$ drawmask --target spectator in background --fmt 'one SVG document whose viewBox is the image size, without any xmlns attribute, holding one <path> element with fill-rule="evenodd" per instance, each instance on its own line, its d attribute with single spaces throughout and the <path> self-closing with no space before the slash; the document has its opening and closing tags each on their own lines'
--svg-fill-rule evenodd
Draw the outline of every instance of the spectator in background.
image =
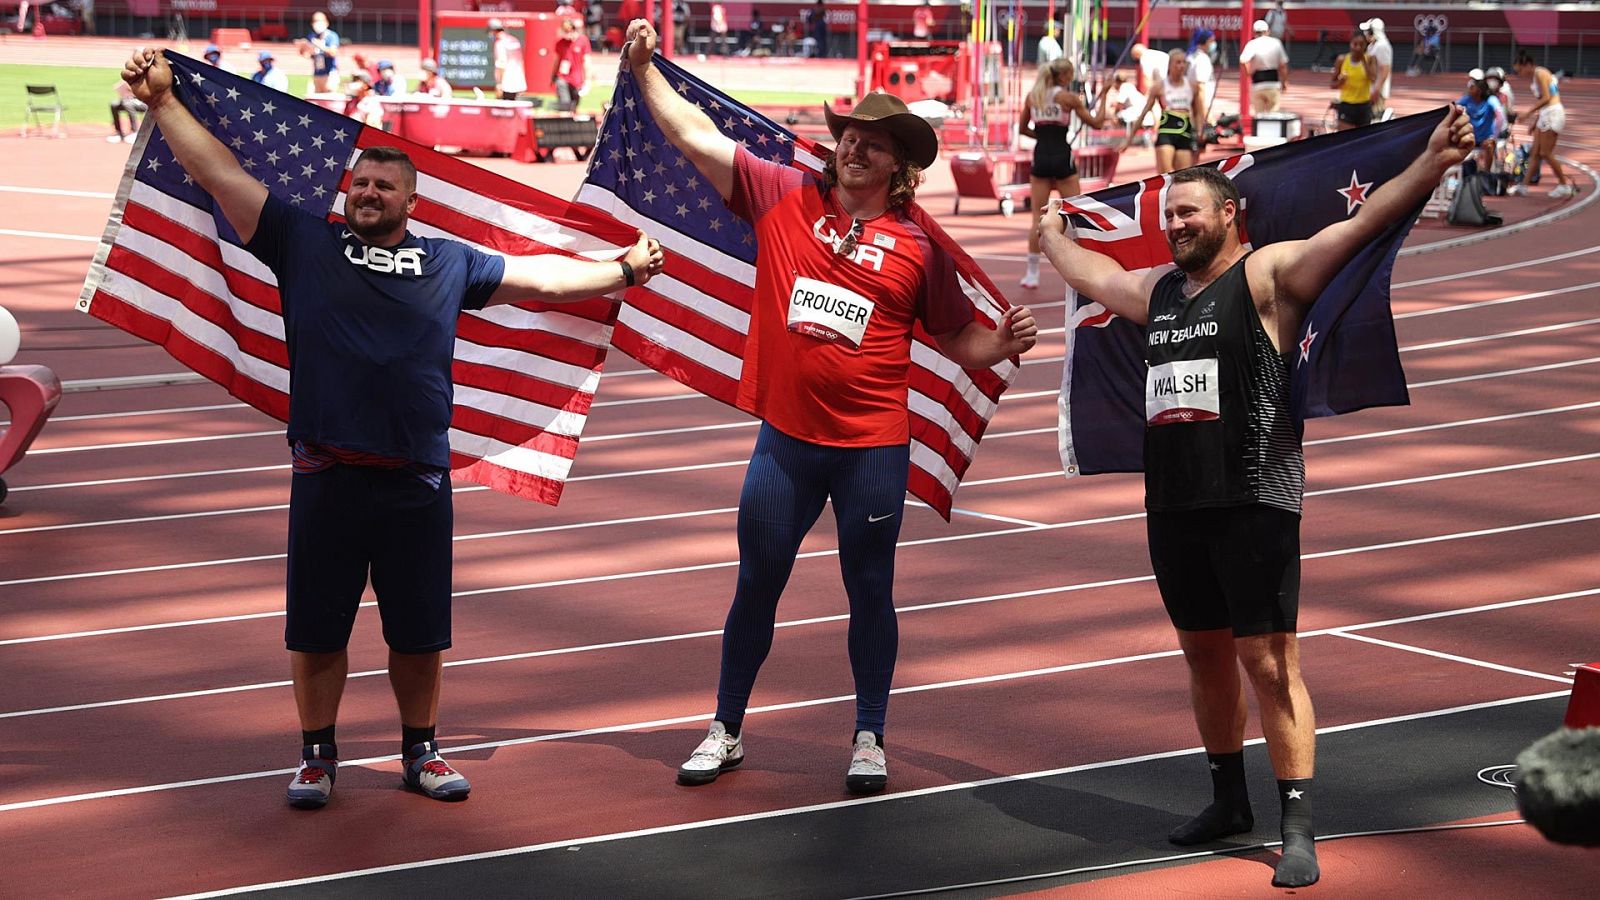
<svg viewBox="0 0 1600 900">
<path fill-rule="evenodd" d="M 495 81 L 500 100 L 515 100 L 528 89 L 526 77 L 523 48 L 520 41 L 506 30 L 500 19 L 491 19 L 488 23 L 492 41 Z"/>
<path fill-rule="evenodd" d="M 826 14 L 826 7 L 823 0 L 818 0 L 815 4 L 807 13 L 807 20 L 808 36 L 815 45 L 814 56 L 820 58 L 830 56 L 828 44 L 829 32 Z"/>
<path fill-rule="evenodd" d="M 921 41 L 931 40 L 934 32 L 935 16 L 931 3 L 918 7 L 913 13 L 912 22 L 912 34 L 915 39 Z"/>
<path fill-rule="evenodd" d="M 673 12 L 674 40 L 677 47 L 690 47 L 690 40 L 693 35 L 693 20 L 689 0 L 673 0 L 672 7 Z"/>
<path fill-rule="evenodd" d="M 288 81 L 285 73 L 275 67 L 275 61 L 271 51 L 263 50 L 258 55 L 258 69 L 252 76 L 252 80 L 265 86 L 283 92 L 288 92 Z"/>
<path fill-rule="evenodd" d="M 383 125 L 384 110 L 381 100 L 372 90 L 372 78 L 365 70 L 358 70 L 353 73 L 349 84 L 344 114 L 367 126 L 381 129 Z"/>
<path fill-rule="evenodd" d="M 209 44 L 204 51 L 203 58 L 209 65 L 220 68 L 221 66 L 222 51 L 216 44 Z"/>
<path fill-rule="evenodd" d="M 1155 122 L 1154 118 L 1148 115 L 1143 122 L 1137 121 L 1138 112 L 1145 107 L 1146 98 L 1125 73 L 1118 71 L 1113 74 L 1112 81 L 1108 94 L 1108 109 L 1125 126 L 1126 137 L 1132 137 L 1138 129 L 1153 126 Z"/>
<path fill-rule="evenodd" d="M 336 89 L 338 80 L 337 52 L 340 45 L 339 35 L 330 29 L 327 14 L 320 10 L 313 13 L 311 20 L 311 32 L 298 42 L 300 55 L 310 57 L 313 66 L 312 91 L 318 93 L 326 93 Z"/>
<path fill-rule="evenodd" d="M 750 56 L 758 49 L 760 39 L 764 33 L 764 26 L 760 10 L 752 5 L 749 15 L 748 27 L 742 39 L 743 46 L 737 55 L 744 56 Z"/>
<path fill-rule="evenodd" d="M 727 54 L 728 27 L 725 8 L 722 3 L 713 3 L 711 7 L 711 19 L 709 28 L 710 32 L 712 49 L 719 57 Z"/>
<path fill-rule="evenodd" d="M 439 75 L 437 63 L 431 59 L 426 59 L 420 64 L 424 74 L 416 90 L 417 93 L 439 98 L 451 98 L 453 94 L 453 89 L 446 79 Z"/>
<path fill-rule="evenodd" d="M 1141 87 L 1147 93 L 1153 93 L 1156 85 L 1165 78 L 1170 64 L 1170 58 L 1167 52 L 1152 49 L 1141 43 L 1135 43 L 1129 51 L 1130 56 L 1138 66 L 1142 82 Z"/>
<path fill-rule="evenodd" d="M 1270 35 L 1281 43 L 1287 42 L 1291 33 L 1287 24 L 1287 14 L 1285 9 L 1284 0 L 1277 0 L 1275 7 L 1267 11 L 1263 20 L 1267 27 L 1267 31 Z"/>
<path fill-rule="evenodd" d="M 369 87 L 377 81 L 378 74 L 376 65 L 368 62 L 363 53 L 353 53 L 351 58 L 354 69 L 352 77 L 359 74 L 366 74 L 366 83 Z"/>
<path fill-rule="evenodd" d="M 1189 72 L 1187 57 L 1181 49 L 1161 54 L 1168 59 L 1167 72 L 1159 79 L 1150 84 L 1145 104 L 1136 118 L 1143 120 L 1159 102 L 1162 112 L 1156 128 L 1155 151 L 1158 173 L 1167 173 L 1194 165 L 1201 149 L 1200 125 L 1208 119 L 1203 97 Z M 1120 150 L 1125 151 L 1132 142 L 1131 135 Z"/>
<path fill-rule="evenodd" d="M 1242 71 L 1251 81 L 1250 106 L 1253 115 L 1278 111 L 1282 92 L 1288 85 L 1288 54 L 1281 40 L 1270 33 L 1270 23 L 1258 19 L 1253 26 L 1254 37 L 1241 50 L 1239 59 Z"/>
<path fill-rule="evenodd" d="M 1205 108 L 1211 109 L 1217 88 L 1212 55 L 1215 50 L 1217 42 L 1213 31 L 1203 27 L 1195 29 L 1192 34 L 1188 51 L 1189 66 L 1192 80 L 1196 83 L 1203 96 Z M 1196 123 L 1203 131 L 1205 122 Z"/>
<path fill-rule="evenodd" d="M 1335 102 L 1338 121 L 1337 130 L 1342 131 L 1367 125 L 1373 122 L 1380 69 L 1376 59 L 1368 52 L 1368 43 L 1364 32 L 1358 31 L 1351 35 L 1349 52 L 1341 55 L 1336 59 L 1330 85 L 1338 91 Z"/>
<path fill-rule="evenodd" d="M 406 86 L 403 79 L 396 80 L 394 64 L 387 60 L 380 60 L 377 64 L 377 70 L 378 76 L 372 85 L 373 92 L 382 97 L 389 97 L 403 95 L 406 91 Z"/>
<path fill-rule="evenodd" d="M 111 119 L 116 133 L 107 137 L 106 141 L 112 143 L 133 143 L 140 123 L 140 116 L 147 111 L 146 105 L 135 97 L 131 88 L 127 83 L 119 78 L 116 83 L 114 98 L 110 104 Z M 127 131 L 123 130 L 123 119 L 124 115 L 128 122 Z"/>
<path fill-rule="evenodd" d="M 584 16 L 586 33 L 590 40 L 592 45 L 599 45 L 603 43 L 604 33 L 604 15 L 601 0 L 587 0 Z"/>
<path fill-rule="evenodd" d="M 576 111 L 581 95 L 585 92 L 591 48 L 576 19 L 563 19 L 555 49 L 556 66 L 552 76 L 557 95 L 557 109 L 564 112 Z"/>
<path fill-rule="evenodd" d="M 1474 155 L 1463 166 L 1463 175 L 1471 174 L 1468 166 L 1475 164 L 1485 172 L 1491 170 L 1494 157 L 1495 139 L 1505 127 L 1505 112 L 1498 98 L 1489 88 L 1481 70 L 1475 69 L 1468 73 L 1468 91 L 1456 101 L 1465 111 L 1471 124 L 1476 147 Z"/>
<path fill-rule="evenodd" d="M 1368 43 L 1367 54 L 1376 61 L 1377 71 L 1372 88 L 1372 121 L 1383 121 L 1389 118 L 1386 114 L 1392 81 L 1393 59 L 1393 49 L 1386 35 L 1384 21 L 1380 18 L 1375 17 L 1361 24 L 1361 30 L 1365 33 Z"/>
<path fill-rule="evenodd" d="M 72 10 L 76 11 L 82 23 L 83 29 L 83 35 L 96 35 L 95 14 L 95 5 L 94 0 L 71 0 L 69 5 Z"/>
<path fill-rule="evenodd" d="M 1554 153 L 1559 134 L 1565 129 L 1565 114 L 1557 77 L 1546 67 L 1537 65 L 1532 55 L 1525 50 L 1520 50 L 1514 62 L 1514 69 L 1521 76 L 1530 78 L 1533 104 L 1519 119 L 1527 124 L 1533 138 L 1533 148 L 1526 165 L 1525 182 L 1531 186 L 1539 182 L 1541 162 L 1548 162 L 1559 183 L 1548 195 L 1551 199 L 1563 199 L 1576 195 L 1577 190 Z"/>
</svg>

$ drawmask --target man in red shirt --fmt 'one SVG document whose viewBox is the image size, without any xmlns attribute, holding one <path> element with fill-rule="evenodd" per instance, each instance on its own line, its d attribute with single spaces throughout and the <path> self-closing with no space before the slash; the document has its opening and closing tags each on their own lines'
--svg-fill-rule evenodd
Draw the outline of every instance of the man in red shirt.
<svg viewBox="0 0 1600 900">
<path fill-rule="evenodd" d="M 838 147 L 820 179 L 759 158 L 718 131 L 706 115 L 679 95 L 652 63 L 657 34 L 643 19 L 630 23 L 625 54 L 652 117 L 669 140 L 755 229 L 757 248 L 755 289 L 737 404 L 763 420 L 740 499 L 738 522 L 740 565 L 736 591 L 724 631 L 717 714 L 707 737 L 677 773 L 680 785 L 706 784 L 744 760 L 741 727 L 756 675 L 771 646 L 777 603 L 804 537 L 831 499 L 839 533 L 840 562 L 850 608 L 848 647 L 858 697 L 846 789 L 859 793 L 879 792 L 887 783 L 882 731 L 899 638 L 892 596 L 893 563 L 909 469 L 909 373 L 913 323 L 920 321 L 948 358 L 965 367 L 988 367 L 1033 347 L 1038 330 L 1027 308 L 1011 308 L 994 329 L 979 320 L 958 284 L 955 262 L 917 222 L 930 220 L 910 203 L 923 170 L 937 158 L 937 137 L 930 125 L 887 94 L 871 94 L 846 118 L 824 107 Z"/>
<path fill-rule="evenodd" d="M 576 17 L 562 20 L 559 37 L 555 46 L 556 67 L 551 77 L 557 92 L 557 110 L 570 112 L 576 109 L 587 80 L 588 63 L 591 47 L 589 40 L 583 33 L 580 22 Z"/>
</svg>

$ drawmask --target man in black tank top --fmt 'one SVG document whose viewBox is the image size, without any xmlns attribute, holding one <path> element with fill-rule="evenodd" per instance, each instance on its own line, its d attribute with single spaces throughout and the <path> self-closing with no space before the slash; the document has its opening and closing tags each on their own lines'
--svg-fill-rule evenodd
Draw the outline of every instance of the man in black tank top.
<svg viewBox="0 0 1600 900">
<path fill-rule="evenodd" d="M 1308 240 L 1279 242 L 1251 251 L 1239 239 L 1240 195 L 1229 178 L 1210 167 L 1183 169 L 1169 176 L 1162 200 L 1165 234 L 1175 264 L 1134 273 L 1072 241 L 1066 218 L 1054 206 L 1040 219 L 1043 251 L 1072 288 L 1146 329 L 1146 419 L 1144 450 L 1148 534 L 1153 570 L 1189 669 L 1193 707 L 1211 770 L 1215 802 L 1168 836 L 1177 845 L 1199 844 L 1254 829 L 1244 777 L 1242 750 L 1247 709 L 1238 672 L 1241 664 L 1258 701 L 1271 762 L 1278 781 L 1283 849 L 1272 879 L 1275 886 L 1306 886 L 1319 879 L 1310 806 L 1316 739 L 1312 706 L 1300 673 L 1296 633 L 1299 579 L 1299 530 L 1304 471 L 1300 426 L 1291 413 L 1289 360 L 1307 309 L 1362 246 L 1422 203 L 1449 167 L 1460 163 L 1474 146 L 1470 124 L 1460 107 L 1452 107 L 1423 152 L 1403 173 L 1380 187 L 1351 219 L 1326 227 Z"/>
</svg>

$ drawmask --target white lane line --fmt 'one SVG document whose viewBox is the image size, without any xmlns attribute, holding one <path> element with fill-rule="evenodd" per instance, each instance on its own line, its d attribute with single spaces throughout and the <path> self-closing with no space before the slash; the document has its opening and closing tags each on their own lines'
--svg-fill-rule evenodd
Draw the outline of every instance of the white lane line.
<svg viewBox="0 0 1600 900">
<path fill-rule="evenodd" d="M 160 408 L 122 412 L 72 415 L 68 416 L 51 416 L 49 421 L 53 423 L 128 418 L 143 417 L 168 414 L 180 414 L 250 408 L 245 403 L 228 403 L 222 404 L 169 408 Z"/>
<path fill-rule="evenodd" d="M 1534 259 L 1523 260 L 1490 267 L 1452 273 L 1391 284 L 1391 290 L 1398 290 L 1499 273 L 1527 267 L 1544 266 L 1552 263 L 1561 262 L 1600 251 L 1600 246 L 1589 247 Z"/>
<path fill-rule="evenodd" d="M 101 240 L 100 236 L 89 236 L 59 233 L 0 228 L 0 235 L 14 237 L 57 240 L 86 243 L 97 243 Z"/>
<path fill-rule="evenodd" d="M 255 473 L 291 469 L 290 463 L 260 466 L 220 469 L 103 479 L 35 485 L 10 486 L 10 493 L 89 487 L 121 485 L 157 481 Z"/>
<path fill-rule="evenodd" d="M 1488 416 L 1483 417 L 1373 432 L 1323 438 L 1305 442 L 1304 447 L 1382 438 L 1507 421 L 1524 418 L 1558 414 L 1600 407 L 1600 401 L 1596 401 L 1521 412 Z"/>
<path fill-rule="evenodd" d="M 1353 631 L 1388 627 L 1462 615 L 1493 611 L 1562 600 L 1584 598 L 1600 595 L 1600 588 L 1595 588 L 1494 603 L 1452 610 L 1440 611 L 1372 622 L 1359 625 L 1341 626 L 1317 632 L 1305 632 L 1306 635 L 1322 633 L 1328 631 Z"/>
<path fill-rule="evenodd" d="M 1411 389 L 1471 382 L 1583 366 L 1600 363 L 1600 356 L 1588 358 L 1494 372 L 1412 383 L 1406 386 Z"/>
<path fill-rule="evenodd" d="M 285 433 L 283 427 L 270 430 L 195 436 L 102 444 L 33 449 L 29 451 L 29 455 L 47 455 L 86 451 L 111 450 L 157 446 L 163 446 L 271 436 L 282 438 Z"/>
<path fill-rule="evenodd" d="M 1393 317 L 1398 320 L 1463 311 L 1473 310 L 1487 307 L 1538 299 L 1600 288 L 1600 281 L 1588 283 L 1474 302 L 1436 307 L 1397 314 Z"/>
<path fill-rule="evenodd" d="M 110 193 L 63 189 L 0 185 L 0 193 L 12 193 L 33 194 L 53 196 L 98 199 L 114 199 L 115 195 Z"/>
<path fill-rule="evenodd" d="M 1587 319 L 1484 335 L 1445 340 L 1411 346 L 1400 349 L 1402 353 L 1437 349 L 1552 332 L 1574 328 L 1600 324 L 1600 317 Z"/>
<path fill-rule="evenodd" d="M 1561 683 L 1571 686 L 1573 678 L 1553 675 L 1513 667 L 1487 661 L 1403 643 L 1384 640 L 1367 635 L 1346 632 L 1336 629 L 1329 631 L 1330 635 L 1384 647 L 1511 674 Z"/>
<path fill-rule="evenodd" d="M 640 837 L 703 829 L 723 825 L 784 817 L 874 803 L 889 802 L 1130 765 L 1203 753 L 1203 748 L 1192 747 L 1050 769 L 865 797 L 607 834 L 559 840 L 521 847 L 398 864 L 190 895 L 180 900 L 228 896 L 246 892 L 348 879 L 362 876 L 531 853 L 543 850 L 590 845 Z M 1552 691 L 1317 728 L 1318 735 L 1344 732 L 1564 697 L 1567 691 Z M 221 781 L 208 780 L 126 789 L 120 793 L 100 792 L 107 797 L 166 790 Z M 229 781 L 293 774 L 294 768 L 229 777 Z M 102 795 L 86 794 L 33 802 L 42 805 L 98 798 Z M 397 756 L 351 761 L 352 765 L 397 761 Z M 1248 740 L 1247 745 L 1262 745 L 1261 737 Z M 598 729 L 576 734 L 580 736 L 602 732 Z M 703 721 L 710 716 L 700 716 L 687 721 Z M 467 748 L 450 748 L 447 752 L 461 752 Z M 11 805 L 0 806 L 0 812 L 8 811 Z M 608 731 L 630 730 L 623 727 Z M 682 724 L 674 720 L 664 724 Z"/>
</svg>

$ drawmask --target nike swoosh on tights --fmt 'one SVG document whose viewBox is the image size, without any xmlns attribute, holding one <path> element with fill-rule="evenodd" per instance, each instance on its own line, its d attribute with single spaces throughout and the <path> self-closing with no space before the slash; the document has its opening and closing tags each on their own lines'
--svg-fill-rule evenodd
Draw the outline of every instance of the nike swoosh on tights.
<svg viewBox="0 0 1600 900">
<path fill-rule="evenodd" d="M 890 513 L 879 516 L 872 516 L 870 514 L 867 518 L 867 523 L 876 523 L 893 517 L 894 513 Z"/>
</svg>

